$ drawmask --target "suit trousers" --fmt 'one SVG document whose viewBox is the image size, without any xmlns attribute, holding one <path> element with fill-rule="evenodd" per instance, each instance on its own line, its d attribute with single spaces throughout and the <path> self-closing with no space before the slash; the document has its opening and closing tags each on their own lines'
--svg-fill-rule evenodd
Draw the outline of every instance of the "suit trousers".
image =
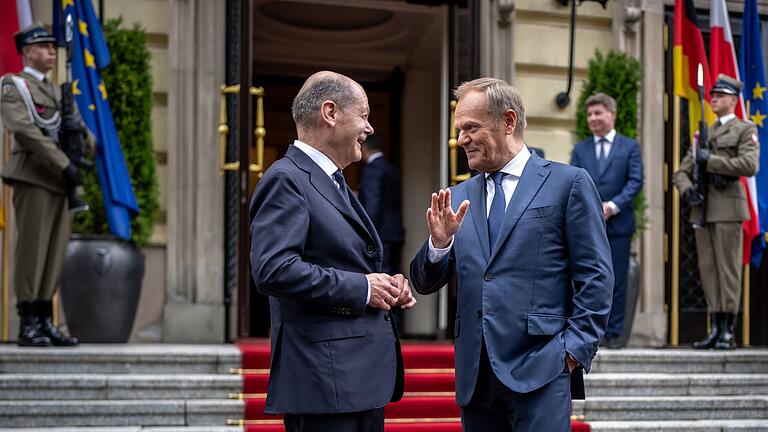
<svg viewBox="0 0 768 432">
<path fill-rule="evenodd" d="M 615 338 L 620 336 L 623 328 L 626 305 L 626 297 L 628 278 L 628 272 L 631 240 L 631 236 L 612 236 L 608 238 L 610 246 L 614 272 L 614 283 L 611 310 L 605 335 L 605 339 Z"/>
<path fill-rule="evenodd" d="M 22 182 L 14 182 L 12 186 L 13 190 L 13 200 L 18 236 L 16 244 L 13 283 L 18 301 L 51 300 L 59 281 L 64 258 L 71 231 L 72 218 L 68 210 L 67 196 L 53 193 L 46 189 Z"/>
<path fill-rule="evenodd" d="M 355 413 L 331 414 L 284 414 L 284 423 L 286 432 L 384 432 L 384 407 Z"/>
<path fill-rule="evenodd" d="M 718 222 L 707 224 L 704 228 L 695 230 L 699 269 L 703 288 L 709 312 L 723 312 L 738 313 L 741 296 L 742 283 L 741 279 L 742 271 L 742 236 L 742 222 Z"/>
<path fill-rule="evenodd" d="M 570 418 L 571 410 L 570 375 L 564 358 L 563 360 L 563 371 L 553 381 L 538 389 L 528 393 L 518 393 L 507 388 L 497 377 L 491 368 L 485 344 L 483 342 L 477 380 L 472 398 L 469 404 L 461 407 L 462 431 L 467 432 L 569 432 L 571 428 Z"/>
</svg>

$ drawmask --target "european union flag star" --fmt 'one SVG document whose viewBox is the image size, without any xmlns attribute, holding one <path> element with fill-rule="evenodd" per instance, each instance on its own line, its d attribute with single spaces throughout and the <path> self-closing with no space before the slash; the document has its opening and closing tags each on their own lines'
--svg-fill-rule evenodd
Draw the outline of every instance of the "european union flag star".
<svg viewBox="0 0 768 432">
<path fill-rule="evenodd" d="M 87 23 L 81 20 L 78 20 L 78 24 L 79 32 L 83 35 L 87 37 L 89 36 Z"/>
<path fill-rule="evenodd" d="M 98 86 L 98 88 L 101 94 L 102 98 L 102 100 L 106 100 L 107 98 L 107 93 L 105 85 L 103 81 L 101 81 Z"/>
<path fill-rule="evenodd" d="M 766 90 L 766 87 L 761 87 L 760 83 L 756 82 L 754 87 L 752 91 L 752 98 L 755 99 L 763 99 L 763 94 Z"/>
<path fill-rule="evenodd" d="M 90 52 L 88 49 L 84 49 L 85 65 L 86 67 L 96 69 L 95 61 L 94 57 Z"/>
<path fill-rule="evenodd" d="M 763 121 L 767 116 L 760 113 L 760 109 L 756 110 L 755 114 L 751 116 L 752 121 L 759 127 L 763 127 Z"/>
</svg>

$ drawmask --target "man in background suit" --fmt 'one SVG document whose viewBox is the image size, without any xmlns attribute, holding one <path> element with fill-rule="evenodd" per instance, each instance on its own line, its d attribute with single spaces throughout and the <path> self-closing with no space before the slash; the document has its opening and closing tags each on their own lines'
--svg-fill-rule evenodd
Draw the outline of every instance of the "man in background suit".
<svg viewBox="0 0 768 432">
<path fill-rule="evenodd" d="M 73 346 L 78 344 L 78 340 L 61 332 L 52 323 L 53 308 L 52 299 L 58 285 L 71 229 L 72 218 L 66 192 L 66 182 L 83 185 L 78 170 L 57 144 L 61 112 L 59 91 L 52 83 L 48 73 L 56 63 L 55 39 L 40 23 L 35 23 L 15 34 L 17 49 L 24 59 L 25 69 L 18 75 L 7 75 L 2 78 L 0 108 L 3 124 L 13 136 L 12 154 L 1 170 L 3 181 L 12 187 L 18 237 L 16 244 L 13 284 L 17 298 L 17 310 L 20 317 L 18 344 L 24 346 L 43 347 L 52 345 L 61 346 Z M 86 142 L 91 150 L 95 144 L 94 136 L 87 132 Z"/>
<path fill-rule="evenodd" d="M 271 165 L 257 185 L 250 205 L 252 277 L 258 290 L 270 297 L 271 326 L 271 370 L 265 413 L 283 414 L 287 432 L 384 432 L 383 406 L 402 397 L 403 369 L 398 337 L 391 321 L 390 308 L 411 308 L 416 302 L 404 277 L 380 273 L 383 252 L 381 242 L 372 223 L 345 183 L 341 170 L 362 157 L 361 145 L 374 131 L 368 120 L 369 112 L 368 99 L 361 86 L 346 76 L 324 70 L 309 77 L 294 100 L 292 110 L 298 137 L 284 157 Z"/>
<path fill-rule="evenodd" d="M 400 175 L 396 167 L 384 158 L 382 143 L 378 136 L 372 135 L 363 144 L 362 149 L 365 162 L 361 174 L 361 180 L 358 198 L 361 204 L 370 218 L 381 239 L 383 247 L 383 259 L 381 272 L 389 274 L 395 274 L 400 273 L 401 254 L 404 238 L 404 232 L 401 208 L 401 188 Z M 403 309 L 395 309 L 393 312 L 399 335 L 403 335 Z"/>
<path fill-rule="evenodd" d="M 597 187 L 601 199 L 608 239 L 610 244 L 615 280 L 612 306 L 605 337 L 606 345 L 613 348 L 620 347 L 619 337 L 623 331 L 631 240 L 636 228 L 633 201 L 643 186 L 643 165 L 639 145 L 637 141 L 617 133 L 614 127 L 616 118 L 616 101 L 611 97 L 601 92 L 589 97 L 586 102 L 588 125 L 593 136 L 576 144 L 572 153 L 571 165 L 586 169 Z"/>
<path fill-rule="evenodd" d="M 570 432 L 571 378 L 581 378 L 581 367 L 588 372 L 609 315 L 613 281 L 610 254 L 598 192 L 585 170 L 539 158 L 528 150 L 522 138 L 526 127 L 524 106 L 516 89 L 502 80 L 482 78 L 463 84 L 454 92 L 458 99 L 454 126 L 460 131 L 458 143 L 466 152 L 470 168 L 481 173 L 454 187 L 434 193 L 426 213 L 430 236 L 411 263 L 412 282 L 419 293 L 435 293 L 455 275 L 457 279 L 457 315 L 454 328 L 456 364 L 456 395 L 465 432 L 509 431 L 522 432 Z"/>
</svg>

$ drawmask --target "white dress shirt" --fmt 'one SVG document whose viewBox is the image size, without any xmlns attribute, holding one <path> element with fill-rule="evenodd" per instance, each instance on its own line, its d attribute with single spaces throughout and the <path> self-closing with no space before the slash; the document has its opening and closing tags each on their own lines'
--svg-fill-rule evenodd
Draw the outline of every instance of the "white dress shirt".
<svg viewBox="0 0 768 432">
<path fill-rule="evenodd" d="M 599 159 L 601 155 L 600 148 L 601 143 L 600 142 L 601 139 L 605 138 L 606 142 L 603 143 L 603 148 L 602 157 L 606 159 L 609 155 L 616 135 L 615 129 L 613 129 L 603 137 L 594 136 L 595 148 L 596 159 Z M 622 210 L 612 201 L 607 201 L 606 204 L 610 207 L 612 211 L 612 216 L 617 214 Z"/>
<path fill-rule="evenodd" d="M 366 163 L 369 164 L 381 157 L 383 157 L 383 152 L 376 152 L 366 159 Z"/>
<path fill-rule="evenodd" d="M 329 157 L 323 153 L 311 146 L 296 139 L 293 144 L 294 146 L 303 152 L 308 156 L 326 173 L 336 186 L 338 189 L 342 186 L 336 182 L 332 175 L 339 169 Z M 370 281 L 365 277 L 368 285 L 367 292 L 366 305 L 370 302 L 371 292 Z"/>
<path fill-rule="evenodd" d="M 44 81 L 47 75 L 29 66 L 24 66 L 23 71 L 39 80 L 40 81 Z"/>
<path fill-rule="evenodd" d="M 723 125 L 725 124 L 736 117 L 735 113 L 731 113 L 719 118 L 720 119 L 718 119 L 721 125 Z"/>
<path fill-rule="evenodd" d="M 509 204 L 518 184 L 524 168 L 531 156 L 529 149 L 524 145 L 520 152 L 503 167 L 500 171 L 509 175 L 503 177 L 501 185 L 505 196 L 505 210 Z M 445 248 L 436 248 L 433 244 L 430 235 L 429 242 L 428 258 L 433 264 L 439 261 L 451 250 L 453 243 L 453 236 L 450 240 L 449 245 Z M 491 204 L 495 195 L 495 185 L 493 181 L 490 177 L 491 173 L 484 173 L 485 178 L 486 200 L 486 217 L 489 215 Z"/>
</svg>

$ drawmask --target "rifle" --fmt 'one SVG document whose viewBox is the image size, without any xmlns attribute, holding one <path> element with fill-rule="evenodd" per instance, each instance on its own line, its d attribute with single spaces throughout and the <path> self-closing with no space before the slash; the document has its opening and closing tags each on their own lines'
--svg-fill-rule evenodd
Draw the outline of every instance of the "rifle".
<svg viewBox="0 0 768 432">
<path fill-rule="evenodd" d="M 699 63 L 697 76 L 698 86 L 698 91 L 701 114 L 698 135 L 692 146 L 692 158 L 694 163 L 692 176 L 693 184 L 693 189 L 689 202 L 692 207 L 700 207 L 700 214 L 699 219 L 691 222 L 694 229 L 700 229 L 706 226 L 706 216 L 708 204 L 708 195 L 709 177 L 706 171 L 706 165 L 698 162 L 697 155 L 699 149 L 706 149 L 708 140 L 707 131 L 708 126 L 705 119 L 704 104 L 704 90 L 702 65 Z"/>
<path fill-rule="evenodd" d="M 85 139 L 87 132 L 80 118 L 75 111 L 71 65 L 73 50 L 73 19 L 71 13 L 66 15 L 65 24 L 65 36 L 67 57 L 66 66 L 66 73 L 67 81 L 61 85 L 61 105 L 62 123 L 59 132 L 59 145 L 77 171 L 71 174 L 65 175 L 65 180 L 70 211 L 74 212 L 88 210 L 89 205 L 78 196 L 78 187 L 83 185 L 79 173 L 79 168 L 91 170 L 94 166 L 92 162 L 85 158 Z M 67 171 L 72 169 L 68 167 Z"/>
</svg>

